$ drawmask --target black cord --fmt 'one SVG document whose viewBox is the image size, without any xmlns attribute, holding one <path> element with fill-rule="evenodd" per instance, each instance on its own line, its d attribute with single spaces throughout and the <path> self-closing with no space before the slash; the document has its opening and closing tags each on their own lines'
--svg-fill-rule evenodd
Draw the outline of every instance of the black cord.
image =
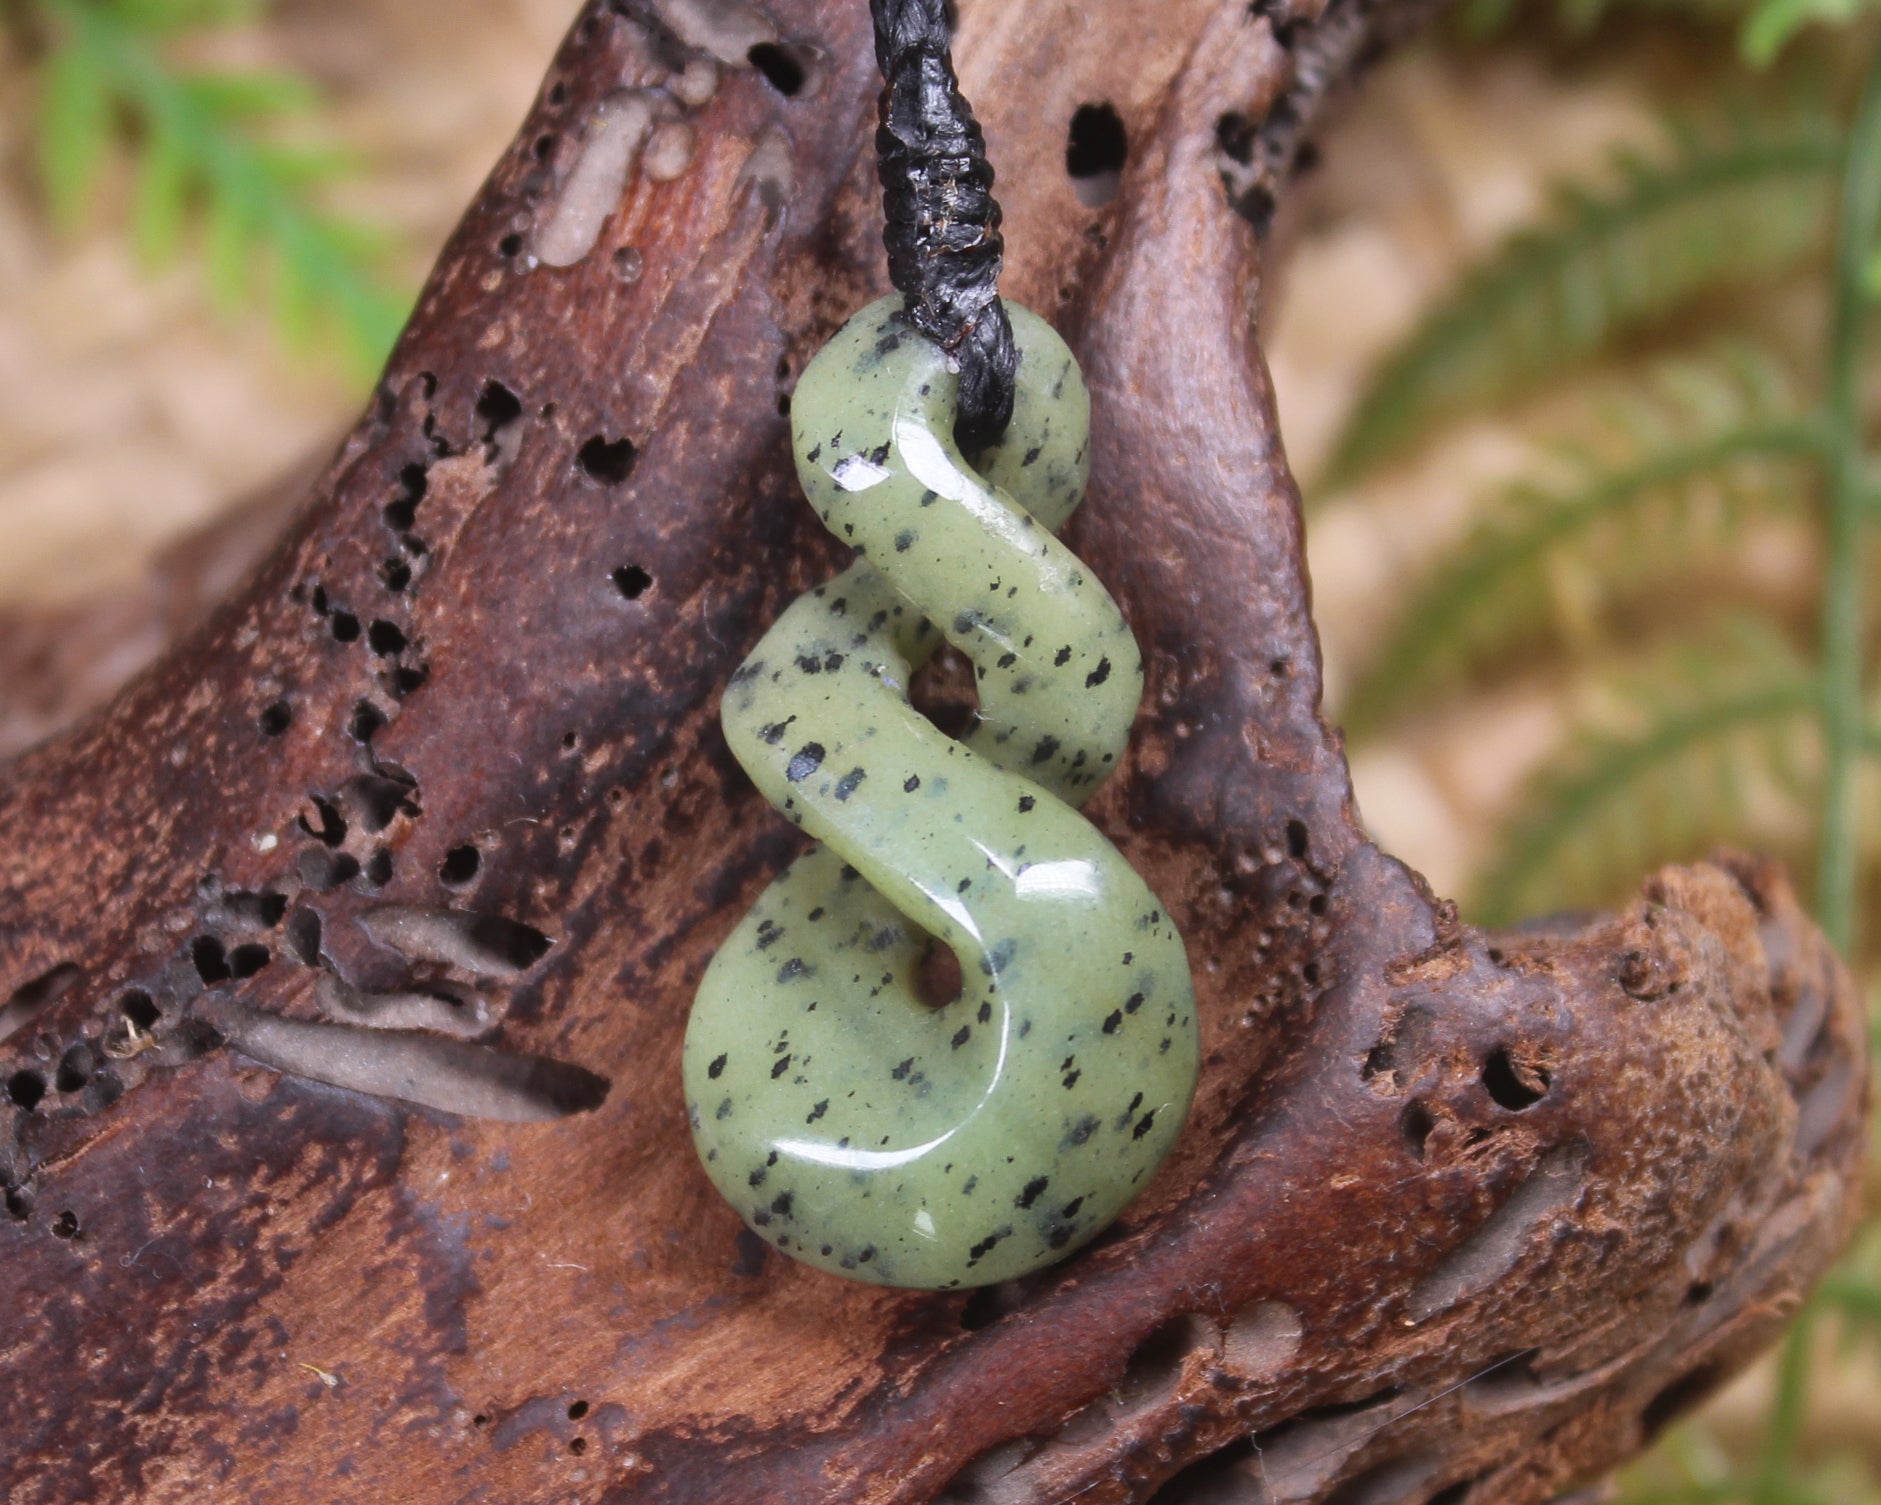
<svg viewBox="0 0 1881 1505">
<path fill-rule="evenodd" d="M 870 0 L 878 62 L 885 80 L 877 135 L 878 165 L 885 210 L 884 236 L 892 284 L 904 295 L 909 321 L 954 356 L 961 374 L 956 438 L 969 454 L 998 438 L 1010 421 L 1018 356 L 1009 322 L 996 290 L 1003 257 L 999 207 L 991 192 L 994 175 L 986 157 L 982 132 L 959 88 L 950 57 L 950 32 L 944 0 Z"/>
</svg>

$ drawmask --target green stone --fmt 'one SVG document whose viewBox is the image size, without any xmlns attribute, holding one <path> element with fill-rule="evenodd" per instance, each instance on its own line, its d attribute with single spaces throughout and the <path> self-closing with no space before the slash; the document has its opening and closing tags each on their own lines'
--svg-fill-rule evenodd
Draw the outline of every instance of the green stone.
<svg viewBox="0 0 1881 1505">
<path fill-rule="evenodd" d="M 756 1232 L 789 1255 L 840 1274 L 889 1285 L 945 1289 L 1007 1280 L 1061 1258 L 1097 1234 L 1149 1179 L 1176 1139 L 1193 1093 L 1199 1054 L 1191 978 L 1182 942 L 1156 896 L 1077 809 L 1117 764 L 1142 693 L 1141 655 L 1113 599 L 1053 535 L 1082 499 L 1088 468 L 1088 397 L 1070 350 L 1038 316 L 1008 303 L 1021 357 L 1013 422 L 971 469 L 952 442 L 957 380 L 941 350 L 902 322 L 896 298 L 863 309 L 809 364 L 791 402 L 799 479 L 824 524 L 859 553 L 855 565 L 790 606 L 728 684 L 722 715 L 730 748 L 768 799 L 821 843 L 772 884 L 714 958 L 699 989 L 686 1040 L 683 1075 L 696 1142 L 711 1179 Z M 975 662 L 981 716 L 962 740 L 948 739 L 908 704 L 908 682 L 945 637 Z M 917 980 L 932 938 L 954 949 L 965 983 L 943 1008 L 922 1001 Z"/>
</svg>

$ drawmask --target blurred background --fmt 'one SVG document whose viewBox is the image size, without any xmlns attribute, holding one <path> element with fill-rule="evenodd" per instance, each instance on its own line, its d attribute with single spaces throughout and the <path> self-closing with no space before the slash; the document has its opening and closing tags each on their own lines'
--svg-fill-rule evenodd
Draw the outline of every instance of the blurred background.
<svg viewBox="0 0 1881 1505">
<path fill-rule="evenodd" d="M 1874 996 L 1881 899 L 1881 703 L 1871 666 L 1881 472 L 1867 451 L 1881 402 L 1881 363 L 1861 339 L 1863 311 L 1881 294 L 1881 95 L 1871 0 L 1470 0 L 1423 43 L 1379 69 L 1310 161 L 1282 222 L 1290 252 L 1263 315 L 1288 447 L 1308 494 L 1310 558 L 1333 717 L 1347 725 L 1358 794 L 1370 830 L 1484 924 L 1622 901 L 1650 867 L 1738 844 L 1780 853 Z M 447 10 L 376 0 L 0 0 L 0 755 L 58 719 L 61 653 L 94 694 L 150 651 L 152 564 L 195 528 L 319 458 L 350 422 L 432 256 L 515 128 L 573 11 L 573 0 L 460 0 Z M 1623 1502 L 1881 1505 L 1881 1229 L 1872 1218 L 1785 1348 L 1665 1437 L 1618 1485 Z"/>
</svg>

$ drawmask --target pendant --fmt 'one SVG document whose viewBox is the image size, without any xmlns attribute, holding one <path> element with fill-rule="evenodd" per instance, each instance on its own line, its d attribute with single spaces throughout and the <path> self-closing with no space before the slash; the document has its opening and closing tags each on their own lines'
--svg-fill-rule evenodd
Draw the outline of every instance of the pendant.
<svg viewBox="0 0 1881 1505">
<path fill-rule="evenodd" d="M 1117 765 L 1142 693 L 1141 655 L 1115 601 L 1054 535 L 1082 499 L 1088 470 L 1089 401 L 1073 355 L 1043 319 L 1007 303 L 1020 354 L 1013 421 L 971 468 L 953 444 L 957 378 L 944 351 L 908 326 L 892 297 L 857 314 L 808 365 L 792 400 L 798 477 L 822 521 L 858 554 L 854 565 L 792 603 L 729 682 L 721 714 L 730 747 L 769 801 L 820 842 L 765 891 L 707 968 L 690 1018 L 682 1066 L 694 1138 L 709 1176 L 749 1225 L 782 1252 L 831 1272 L 881 1284 L 946 1290 L 1008 1279 L 1056 1261 L 1094 1237 L 1146 1183 L 1179 1135 L 1200 1058 L 1192 985 L 1182 940 L 1154 894 L 1077 808 Z M 973 660 L 981 709 L 967 736 L 949 739 L 909 705 L 909 679 L 945 639 Z M 922 1000 L 920 970 L 934 942 L 952 948 L 963 978 L 958 997 L 939 1007 Z"/>
</svg>

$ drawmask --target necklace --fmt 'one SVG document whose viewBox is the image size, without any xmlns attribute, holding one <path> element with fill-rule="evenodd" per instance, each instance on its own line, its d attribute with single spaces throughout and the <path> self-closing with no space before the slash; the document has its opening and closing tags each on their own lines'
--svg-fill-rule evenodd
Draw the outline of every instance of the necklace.
<svg viewBox="0 0 1881 1505">
<path fill-rule="evenodd" d="M 1090 402 L 1071 352 L 1043 320 L 995 294 L 1002 246 L 981 135 L 954 79 L 941 4 L 873 0 L 878 56 L 886 78 L 879 141 L 891 276 L 902 293 L 854 316 L 805 369 L 791 405 L 797 475 L 823 523 L 857 551 L 855 564 L 789 606 L 730 681 L 721 711 L 730 748 L 769 800 L 820 843 L 777 879 L 718 952 L 703 979 L 688 1028 L 683 1071 L 694 1136 L 709 1176 L 754 1230 L 783 1252 L 830 1271 L 883 1284 L 944 1289 L 1010 1279 L 1070 1253 L 1112 1221 L 1174 1145 L 1194 1088 L 1199 1052 L 1191 979 L 1180 936 L 1142 880 L 1076 809 L 1116 766 L 1142 693 L 1142 661 L 1115 601 L 1053 535 L 1084 497 Z M 948 739 L 909 705 L 909 678 L 947 640 L 973 661 L 981 709 L 962 740 Z M 952 951 L 965 981 L 944 1008 L 922 998 L 923 962 L 936 942 Z"/>
</svg>

